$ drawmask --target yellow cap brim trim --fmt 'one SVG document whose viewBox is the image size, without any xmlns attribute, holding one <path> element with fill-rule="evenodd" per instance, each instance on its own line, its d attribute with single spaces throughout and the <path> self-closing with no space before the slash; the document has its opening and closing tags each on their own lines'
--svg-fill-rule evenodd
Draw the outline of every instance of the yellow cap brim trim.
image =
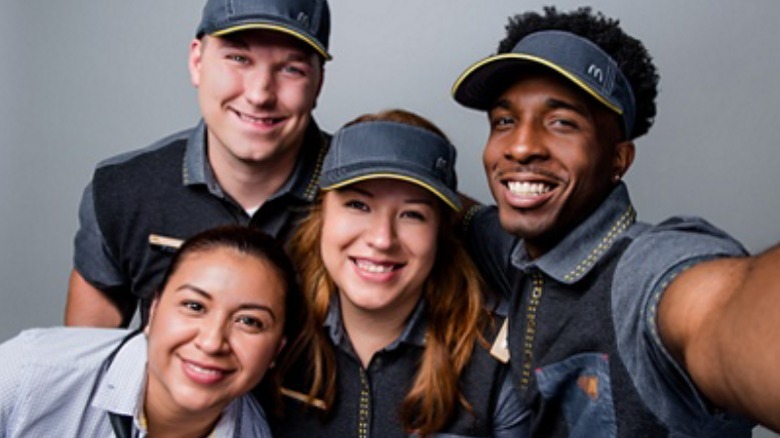
<svg viewBox="0 0 780 438">
<path fill-rule="evenodd" d="M 516 53 L 504 53 L 487 58 L 474 64 L 461 74 L 453 86 L 451 92 L 453 97 L 466 79 L 470 76 L 477 70 L 489 64 L 503 60 L 512 59 L 526 60 L 546 66 L 554 70 L 568 79 L 577 85 L 600 102 L 619 115 L 623 116 L 623 110 L 607 100 L 581 80 L 563 68 L 552 62 L 536 56 Z"/>
<path fill-rule="evenodd" d="M 276 31 L 290 35 L 304 42 L 311 47 L 326 60 L 332 60 L 332 56 L 325 51 L 315 40 L 297 31 L 280 25 L 264 23 L 252 23 L 248 24 L 244 24 L 227 28 L 209 34 L 217 37 L 241 31 L 257 29 Z"/>
<path fill-rule="evenodd" d="M 327 191 L 337 189 L 359 182 L 368 180 L 385 178 L 399 180 L 412 183 L 425 189 L 432 193 L 440 199 L 447 205 L 457 212 L 461 209 L 451 200 L 448 197 L 432 186 L 418 179 L 404 175 L 389 173 L 373 173 L 371 174 L 363 175 L 348 179 L 321 189 Z"/>
</svg>

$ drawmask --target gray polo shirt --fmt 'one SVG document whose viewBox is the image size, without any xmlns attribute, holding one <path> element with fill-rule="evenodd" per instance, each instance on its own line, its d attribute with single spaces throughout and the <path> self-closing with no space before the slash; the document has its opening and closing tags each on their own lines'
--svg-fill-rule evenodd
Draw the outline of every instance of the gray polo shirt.
<svg viewBox="0 0 780 438">
<path fill-rule="evenodd" d="M 147 148 L 108 159 L 97 166 L 93 179 L 84 191 L 79 212 L 80 226 L 75 238 L 74 266 L 87 281 L 102 291 L 131 294 L 148 301 L 161 280 L 177 243 L 199 232 L 214 226 L 237 223 L 256 227 L 284 241 L 288 238 L 316 196 L 320 167 L 329 143 L 329 136 L 321 132 L 314 122 L 310 124 L 296 165 L 289 180 L 255 212 L 251 217 L 221 189 L 208 163 L 206 151 L 206 128 L 202 121 L 198 126 L 163 139 Z"/>
</svg>

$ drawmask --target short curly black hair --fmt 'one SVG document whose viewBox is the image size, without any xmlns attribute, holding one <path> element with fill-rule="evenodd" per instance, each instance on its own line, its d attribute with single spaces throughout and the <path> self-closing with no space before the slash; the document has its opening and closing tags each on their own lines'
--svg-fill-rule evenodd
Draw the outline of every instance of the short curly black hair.
<svg viewBox="0 0 780 438">
<path fill-rule="evenodd" d="M 628 137 L 632 139 L 646 134 L 652 125 L 656 114 L 655 100 L 658 93 L 659 76 L 651 57 L 642 43 L 624 32 L 619 25 L 619 20 L 607 18 L 599 12 L 594 14 L 590 7 L 582 7 L 570 12 L 559 12 L 553 5 L 543 8 L 543 14 L 528 12 L 510 17 L 506 29 L 506 37 L 499 43 L 498 53 L 511 52 L 516 43 L 529 34 L 543 30 L 561 30 L 570 32 L 592 41 L 613 58 L 630 83 L 636 100 L 636 120 L 632 131 Z"/>
</svg>

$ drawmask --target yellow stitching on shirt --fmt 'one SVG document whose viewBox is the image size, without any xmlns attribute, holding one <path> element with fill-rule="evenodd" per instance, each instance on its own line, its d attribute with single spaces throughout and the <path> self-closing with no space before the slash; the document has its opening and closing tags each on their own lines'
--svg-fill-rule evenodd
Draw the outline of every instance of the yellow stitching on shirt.
<svg viewBox="0 0 780 438">
<path fill-rule="evenodd" d="M 321 134 L 320 148 L 315 168 L 312 174 L 312 177 L 304 192 L 304 197 L 310 200 L 314 199 L 319 188 L 319 180 L 325 155 L 327 151 L 327 140 L 325 135 Z"/>
<path fill-rule="evenodd" d="M 524 390 L 529 386 L 531 375 L 531 370 L 533 366 L 533 347 L 536 331 L 536 318 L 541 299 L 543 292 L 543 275 L 539 272 L 532 272 L 532 287 L 531 296 L 526 311 L 526 331 L 523 342 L 523 349 L 522 366 L 520 384 L 521 389 Z"/>
<path fill-rule="evenodd" d="M 629 206 L 626 212 L 618 218 L 608 233 L 594 249 L 590 253 L 587 257 L 583 260 L 569 273 L 564 276 L 564 281 L 573 281 L 583 276 L 587 271 L 591 267 L 599 260 L 600 256 L 609 249 L 617 238 L 631 225 L 636 221 L 636 213 L 632 206 Z"/>
<path fill-rule="evenodd" d="M 468 209 L 464 215 L 461 222 L 463 231 L 468 231 L 470 223 L 474 216 L 486 206 L 482 204 L 475 204 Z"/>
</svg>

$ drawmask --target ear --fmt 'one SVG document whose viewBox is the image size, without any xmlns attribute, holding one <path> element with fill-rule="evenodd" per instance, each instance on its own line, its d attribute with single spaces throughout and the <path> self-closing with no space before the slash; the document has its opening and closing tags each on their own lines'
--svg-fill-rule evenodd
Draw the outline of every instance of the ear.
<svg viewBox="0 0 780 438">
<path fill-rule="evenodd" d="M 198 87 L 200 83 L 200 70 L 202 61 L 202 57 L 205 41 L 196 38 L 191 41 L 189 51 L 188 67 L 192 84 L 196 87 Z M 207 35 L 202 38 L 207 38 Z"/>
<path fill-rule="evenodd" d="M 154 298 L 150 306 L 148 320 L 146 325 L 144 328 L 144 334 L 148 337 L 150 331 L 150 327 L 155 317 L 159 301 L 159 295 Z"/>
<path fill-rule="evenodd" d="M 612 174 L 616 181 L 623 177 L 629 169 L 633 162 L 635 154 L 635 146 L 633 142 L 628 140 L 615 144 L 614 150 L 612 168 Z"/>
</svg>

